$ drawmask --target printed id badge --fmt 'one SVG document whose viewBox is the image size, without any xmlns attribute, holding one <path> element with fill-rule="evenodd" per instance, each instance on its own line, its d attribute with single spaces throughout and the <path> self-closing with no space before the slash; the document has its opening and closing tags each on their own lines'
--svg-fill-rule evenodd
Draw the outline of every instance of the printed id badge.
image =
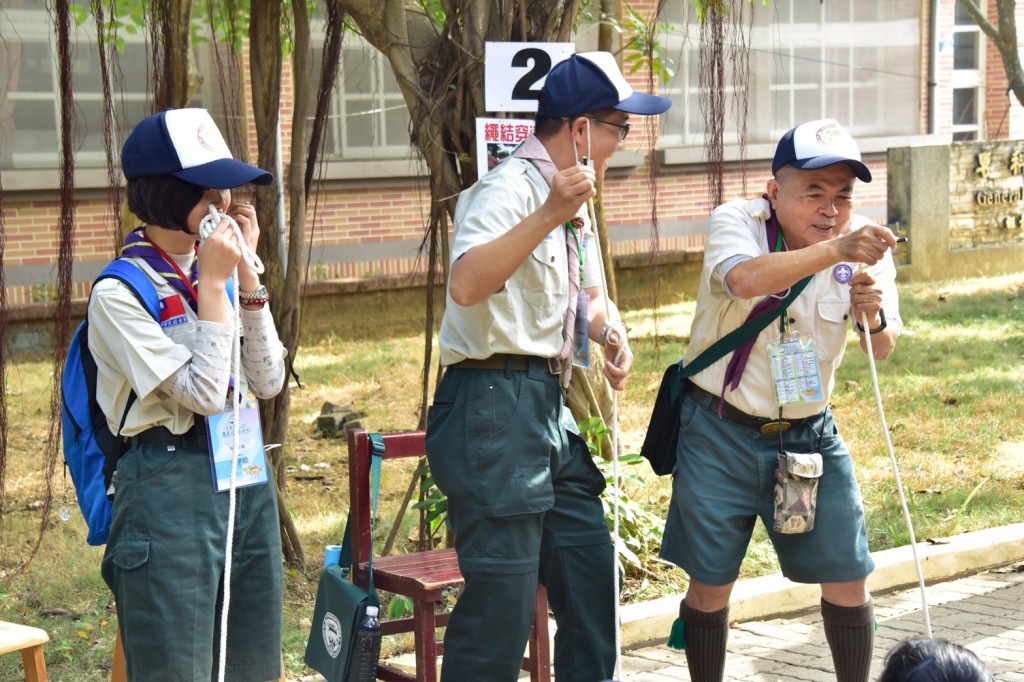
<svg viewBox="0 0 1024 682">
<path fill-rule="evenodd" d="M 801 336 L 795 331 L 783 336 L 778 342 L 767 344 L 773 380 L 779 405 L 803 402 L 820 401 L 824 399 L 813 338 L 806 336 Z"/>
<path fill-rule="evenodd" d="M 578 295 L 573 341 L 572 360 L 574 367 L 590 368 L 589 335 L 589 305 L 590 297 L 585 291 L 581 290 Z"/>
<path fill-rule="evenodd" d="M 238 437 L 238 453 L 235 477 L 235 488 L 268 483 L 267 463 L 258 409 L 251 407 L 239 408 Z M 214 492 L 223 492 L 229 490 L 231 483 L 231 464 L 233 459 L 234 435 L 233 412 L 227 411 L 207 417 L 207 432 L 210 451 Z"/>
</svg>

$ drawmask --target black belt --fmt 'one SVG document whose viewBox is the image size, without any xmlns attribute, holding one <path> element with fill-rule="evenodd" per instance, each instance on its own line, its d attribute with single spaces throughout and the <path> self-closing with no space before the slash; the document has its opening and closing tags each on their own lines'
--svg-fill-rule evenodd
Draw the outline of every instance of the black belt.
<svg viewBox="0 0 1024 682">
<path fill-rule="evenodd" d="M 498 353 L 483 359 L 466 359 L 449 366 L 453 368 L 471 369 L 528 371 L 532 366 L 541 368 L 548 374 L 557 375 L 561 373 L 561 357 L 547 358 L 536 356 Z"/>
<path fill-rule="evenodd" d="M 175 434 L 164 426 L 153 427 L 133 436 L 129 437 L 129 441 L 133 441 L 144 444 L 148 443 L 177 442 L 191 440 L 200 444 L 206 444 L 207 439 L 205 418 L 197 414 L 193 426 L 183 434 Z"/>
<path fill-rule="evenodd" d="M 724 418 L 734 422 L 757 430 L 764 435 L 776 435 L 801 426 L 806 422 L 817 417 L 817 415 L 811 417 L 774 419 L 758 417 L 748 414 L 731 405 L 717 396 L 688 381 L 686 389 L 686 394 L 693 398 L 706 408 L 719 414 Z"/>
</svg>

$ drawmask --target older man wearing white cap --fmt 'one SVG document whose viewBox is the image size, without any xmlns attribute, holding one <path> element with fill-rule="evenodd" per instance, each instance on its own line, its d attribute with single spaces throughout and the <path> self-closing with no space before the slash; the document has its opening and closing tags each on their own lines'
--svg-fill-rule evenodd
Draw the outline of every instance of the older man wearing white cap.
<svg viewBox="0 0 1024 682">
<path fill-rule="evenodd" d="M 557 624 L 554 671 L 559 682 L 593 682 L 610 677 L 616 656 L 615 643 L 613 550 L 599 495 L 605 484 L 564 402 L 563 389 L 573 363 L 589 358 L 588 343 L 602 343 L 608 359 L 602 369 L 614 388 L 622 389 L 633 361 L 617 311 L 601 287 L 600 260 L 586 207 L 610 158 L 630 131 L 630 115 L 657 115 L 670 108 L 668 99 L 631 91 L 609 52 L 577 54 L 556 65 L 546 79 L 539 105 L 536 133 L 458 199 L 448 297 L 439 337 L 445 371 L 430 409 L 427 430 L 427 454 L 434 479 L 446 496 L 461 569 L 466 581 L 446 631 L 442 675 L 445 682 L 516 681 L 532 620 L 538 580 L 546 586 Z"/>
<path fill-rule="evenodd" d="M 865 579 L 874 566 L 868 552 L 863 507 L 849 451 L 838 434 L 828 404 L 852 323 L 865 350 L 868 334 L 877 360 L 891 355 L 901 328 L 892 251 L 898 242 L 890 230 L 853 214 L 855 182 L 872 180 L 853 139 L 834 119 L 807 122 L 787 132 L 778 144 L 766 193 L 760 199 L 728 202 L 714 211 L 705 247 L 704 269 L 685 363 L 690 363 L 719 339 L 765 311 L 779 315 L 757 337 L 690 378 L 685 388 L 671 502 L 661 555 L 687 571 L 690 581 L 669 645 L 685 649 L 692 681 L 722 680 L 724 673 L 730 594 L 758 516 L 765 523 L 785 576 L 797 582 L 821 584 L 824 625 L 839 682 L 868 680 L 873 644 L 873 610 Z M 781 311 L 779 302 L 796 286 L 806 287 Z"/>
</svg>

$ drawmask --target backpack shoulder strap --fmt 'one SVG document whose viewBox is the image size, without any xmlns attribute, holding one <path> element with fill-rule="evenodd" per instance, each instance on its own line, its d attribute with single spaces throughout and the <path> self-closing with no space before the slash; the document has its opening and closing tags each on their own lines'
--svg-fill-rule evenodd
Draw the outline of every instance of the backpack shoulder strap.
<svg viewBox="0 0 1024 682">
<path fill-rule="evenodd" d="M 107 278 L 117 279 L 126 284 L 154 319 L 160 321 L 160 300 L 152 281 L 141 269 L 129 261 L 119 258 L 108 264 L 96 279 L 94 283 Z"/>
</svg>

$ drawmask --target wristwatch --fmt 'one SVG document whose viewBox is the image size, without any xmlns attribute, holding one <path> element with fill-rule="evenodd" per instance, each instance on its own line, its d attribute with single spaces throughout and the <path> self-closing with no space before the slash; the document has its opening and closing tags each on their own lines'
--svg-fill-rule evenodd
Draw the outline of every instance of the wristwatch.
<svg viewBox="0 0 1024 682">
<path fill-rule="evenodd" d="M 871 329 L 868 331 L 872 335 L 876 334 L 886 329 L 887 323 L 884 311 L 880 307 L 879 312 L 880 323 L 877 328 Z M 855 328 L 859 333 L 863 333 L 865 330 L 860 323 L 855 321 Z"/>
</svg>

